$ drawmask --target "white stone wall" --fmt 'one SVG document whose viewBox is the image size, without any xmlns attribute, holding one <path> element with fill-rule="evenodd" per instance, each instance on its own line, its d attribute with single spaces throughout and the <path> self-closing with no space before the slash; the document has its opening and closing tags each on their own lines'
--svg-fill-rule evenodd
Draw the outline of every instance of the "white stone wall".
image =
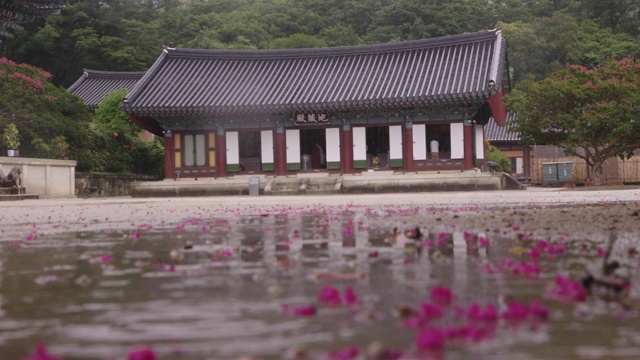
<svg viewBox="0 0 640 360">
<path fill-rule="evenodd" d="M 42 197 L 75 197 L 75 167 L 77 162 L 74 160 L 59 160 L 11 157 L 0 157 L 0 167 L 6 175 L 13 167 L 18 166 L 22 167 L 23 173 L 23 184 L 28 194 L 36 194 Z"/>
</svg>

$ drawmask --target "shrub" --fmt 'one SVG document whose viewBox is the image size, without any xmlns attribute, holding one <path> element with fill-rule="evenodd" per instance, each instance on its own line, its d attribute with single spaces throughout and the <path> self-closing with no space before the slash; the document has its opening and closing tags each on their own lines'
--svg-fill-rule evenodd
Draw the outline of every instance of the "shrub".
<svg viewBox="0 0 640 360">
<path fill-rule="evenodd" d="M 511 171 L 511 163 L 508 157 L 502 152 L 495 147 L 491 147 L 490 151 L 487 151 L 486 158 L 487 161 L 495 161 L 498 165 L 496 171 L 508 173 L 512 172 Z"/>
</svg>

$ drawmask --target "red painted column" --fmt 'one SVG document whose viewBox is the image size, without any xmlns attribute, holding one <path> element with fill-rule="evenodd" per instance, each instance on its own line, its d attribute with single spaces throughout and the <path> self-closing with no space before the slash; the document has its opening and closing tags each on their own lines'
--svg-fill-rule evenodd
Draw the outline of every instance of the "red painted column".
<svg viewBox="0 0 640 360">
<path fill-rule="evenodd" d="M 275 167 L 276 175 L 280 176 L 284 176 L 287 172 L 286 163 L 286 134 L 282 125 L 278 125 L 276 130 L 275 143 Z"/>
<path fill-rule="evenodd" d="M 414 172 L 413 139 L 413 130 L 412 128 L 413 124 L 411 120 L 407 119 L 404 130 L 403 152 L 404 162 L 404 168 L 406 172 Z"/>
<path fill-rule="evenodd" d="M 344 120 L 342 132 L 341 137 L 341 148 L 342 166 L 342 170 L 344 174 L 349 174 L 353 173 L 353 137 L 350 124 L 347 120 Z"/>
<path fill-rule="evenodd" d="M 474 167 L 474 150 L 473 135 L 474 128 L 472 124 L 471 120 L 465 120 L 463 133 L 464 149 L 464 170 L 472 170 Z"/>
<path fill-rule="evenodd" d="M 164 179 L 175 179 L 174 157 L 174 150 L 173 137 L 171 131 L 166 131 L 164 134 Z"/>
<path fill-rule="evenodd" d="M 227 153 L 226 144 L 226 135 L 224 129 L 218 129 L 216 136 L 216 159 L 217 177 L 227 177 L 227 170 L 226 151 Z"/>
</svg>

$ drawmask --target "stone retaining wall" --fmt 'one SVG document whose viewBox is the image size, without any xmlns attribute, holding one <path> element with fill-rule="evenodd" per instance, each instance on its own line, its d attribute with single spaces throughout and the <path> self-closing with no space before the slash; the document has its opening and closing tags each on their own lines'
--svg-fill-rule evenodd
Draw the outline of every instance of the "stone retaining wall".
<svg viewBox="0 0 640 360">
<path fill-rule="evenodd" d="M 75 178 L 76 195 L 79 197 L 100 197 L 127 196 L 131 195 L 132 183 L 140 181 L 149 181 L 154 179 L 148 176 L 116 174 L 106 174 L 78 173 Z"/>
</svg>

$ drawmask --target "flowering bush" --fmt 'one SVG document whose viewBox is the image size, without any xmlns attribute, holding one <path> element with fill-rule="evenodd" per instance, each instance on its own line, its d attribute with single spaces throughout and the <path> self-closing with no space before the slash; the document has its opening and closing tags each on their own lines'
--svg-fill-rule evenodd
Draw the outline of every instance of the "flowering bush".
<svg viewBox="0 0 640 360">
<path fill-rule="evenodd" d="M 74 158 L 86 147 L 91 145 L 86 139 L 87 120 L 89 116 L 86 107 L 79 98 L 54 85 L 50 82 L 51 74 L 39 68 L 26 64 L 20 64 L 3 57 L 0 61 L 0 129 L 5 128 L 9 123 L 14 124 L 20 135 L 22 142 L 21 155 L 29 157 L 42 156 L 51 156 L 49 151 L 43 151 L 45 145 L 49 146 L 53 138 L 64 135 L 69 144 L 70 156 Z M 11 147 L 5 142 L 5 147 Z"/>
</svg>

